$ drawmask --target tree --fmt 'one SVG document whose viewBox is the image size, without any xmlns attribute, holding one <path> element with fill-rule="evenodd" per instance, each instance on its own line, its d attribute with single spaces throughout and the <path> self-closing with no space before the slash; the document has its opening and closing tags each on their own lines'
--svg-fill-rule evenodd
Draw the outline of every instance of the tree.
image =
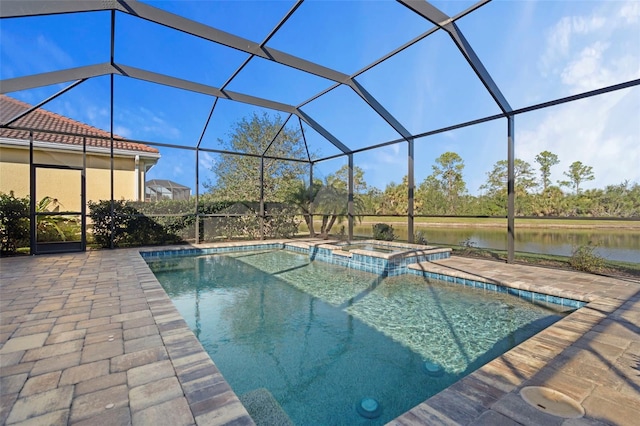
<svg viewBox="0 0 640 426">
<path fill-rule="evenodd" d="M 488 209 L 494 214 L 506 212 L 507 201 L 508 195 L 507 191 L 508 173 L 508 164 L 507 160 L 499 160 L 494 165 L 492 171 L 487 173 L 488 178 L 486 183 L 479 188 L 486 192 L 487 198 L 489 202 Z M 530 201 L 529 193 L 536 185 L 533 168 L 528 162 L 516 158 L 514 162 L 515 193 L 516 195 L 515 206 L 517 214 L 529 214 L 532 208 Z"/>
<path fill-rule="evenodd" d="M 389 183 L 385 188 L 384 192 L 383 207 L 382 205 L 383 214 L 402 215 L 407 214 L 408 202 L 408 176 L 405 175 L 401 183 L 397 184 L 393 182 Z"/>
<path fill-rule="evenodd" d="M 568 177 L 570 181 L 561 181 L 558 183 L 562 186 L 573 187 L 575 194 L 580 194 L 580 184 L 587 181 L 593 180 L 595 179 L 592 168 L 591 166 L 587 166 L 579 161 L 574 161 L 570 166 L 568 171 L 563 174 Z"/>
<path fill-rule="evenodd" d="M 348 212 L 348 185 L 344 180 L 348 171 L 345 166 L 333 174 L 327 176 L 324 182 L 316 179 L 310 187 L 305 186 L 304 182 L 298 181 L 294 189 L 287 194 L 286 201 L 298 207 L 302 214 L 311 236 L 316 236 L 315 225 L 312 216 L 321 216 L 320 234 L 324 239 L 328 236 L 335 223 L 341 223 Z M 354 214 L 362 214 L 365 210 L 365 205 L 361 195 L 354 192 Z M 364 181 L 364 172 L 358 168 L 354 168 L 354 187 L 366 188 Z"/>
<path fill-rule="evenodd" d="M 375 187 L 369 187 L 365 194 L 359 194 L 363 201 L 364 213 L 371 214 L 382 214 L 383 210 L 384 194 L 379 188 Z"/>
<path fill-rule="evenodd" d="M 315 180 L 308 188 L 303 181 L 298 181 L 296 185 L 286 196 L 285 201 L 294 205 L 297 206 L 302 214 L 306 224 L 312 237 L 316 235 L 312 218 L 312 203 L 317 197 L 318 193 L 322 187 L 322 182 Z"/>
<path fill-rule="evenodd" d="M 482 190 L 486 190 L 489 195 L 495 195 L 499 193 L 507 194 L 508 172 L 508 164 L 507 160 L 499 160 L 494 165 L 492 171 L 487 173 L 488 178 L 486 183 L 479 188 Z M 536 186 L 532 167 L 528 162 L 516 158 L 514 162 L 514 167 L 515 189 L 516 194 L 524 195 Z"/>
<path fill-rule="evenodd" d="M 446 196 L 442 190 L 440 181 L 432 174 L 426 178 L 417 188 L 416 193 L 416 208 L 419 214 L 431 215 L 438 215 L 447 214 L 449 207 L 447 204 Z"/>
<path fill-rule="evenodd" d="M 436 164 L 432 165 L 433 172 L 432 174 L 433 180 L 438 182 L 441 190 L 444 194 L 447 201 L 447 213 L 451 214 L 455 214 L 458 207 L 460 197 L 466 193 L 466 186 L 462 174 L 464 167 L 464 163 L 461 157 L 456 152 L 445 152 L 435 160 Z"/>
<path fill-rule="evenodd" d="M 337 171 L 333 174 L 327 176 L 327 183 L 344 191 L 348 191 L 348 177 L 349 169 L 348 165 L 344 165 Z M 359 166 L 354 166 L 353 171 L 354 193 L 358 194 L 362 194 L 366 192 L 368 188 L 365 180 L 364 179 L 364 172 Z"/>
<path fill-rule="evenodd" d="M 306 151 L 299 131 L 284 128 L 278 133 L 283 123 L 281 117 L 270 118 L 266 113 L 260 116 L 254 113 L 249 119 L 244 118 L 235 124 L 227 140 L 218 139 L 224 150 L 257 155 L 259 157 L 228 154 L 221 154 L 220 159 L 213 164 L 210 169 L 216 177 L 215 183 L 209 182 L 203 184 L 217 200 L 245 200 L 254 201 L 260 198 L 260 156 L 267 150 L 266 156 L 286 158 L 306 158 Z M 283 201 L 307 172 L 306 166 L 302 163 L 264 158 L 264 191 L 265 199 L 271 201 Z M 276 134 L 279 134 L 273 143 L 269 146 Z"/>
<path fill-rule="evenodd" d="M 552 166 L 559 164 L 559 160 L 557 155 L 545 150 L 539 154 L 535 156 L 535 160 L 540 166 L 540 170 L 542 178 L 543 192 L 546 192 L 551 183 L 550 176 L 551 172 L 550 171 Z"/>
</svg>

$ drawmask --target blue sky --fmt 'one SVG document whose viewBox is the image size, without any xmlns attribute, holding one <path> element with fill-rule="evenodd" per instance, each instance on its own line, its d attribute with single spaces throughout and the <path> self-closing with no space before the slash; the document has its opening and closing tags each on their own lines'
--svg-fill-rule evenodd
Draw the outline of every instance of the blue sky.
<svg viewBox="0 0 640 426">
<path fill-rule="evenodd" d="M 640 1 L 494 1 L 456 22 L 513 109 L 640 78 Z M 562 162 L 553 168 L 552 181 L 559 180 L 574 160 L 593 167 L 596 179 L 583 188 L 602 187 L 626 180 L 640 182 L 640 87 L 634 88 L 516 116 L 516 156 L 536 165 L 533 158 L 545 149 L 556 153 Z M 356 78 L 408 131 L 419 133 L 498 113 L 499 109 L 448 36 L 441 30 Z M 394 1 L 306 1 L 267 45 L 351 75 L 407 41 L 432 28 L 432 24 Z M 4 79 L 109 61 L 109 12 L 1 20 L 0 24 L 0 77 Z M 248 55 L 120 13 L 116 17 L 116 62 L 220 87 Z M 134 139 L 192 146 L 198 141 L 214 98 L 116 76 L 115 83 L 114 133 Z M 496 161 L 506 158 L 506 121 L 502 119 L 417 140 L 415 147 L 416 183 L 431 174 L 433 161 L 445 151 L 456 151 L 465 161 L 465 179 L 470 193 L 475 194 Z M 293 4 L 289 1 L 156 1 L 149 4 L 260 43 Z M 353 150 L 394 139 L 400 136 L 348 88 L 343 85 L 301 108 Z M 328 87 L 332 82 L 256 57 L 229 85 L 227 89 L 296 105 Z M 100 77 L 84 83 L 45 106 L 50 110 L 109 131 L 109 77 Z M 368 183 L 382 189 L 390 182 L 400 182 L 407 171 L 406 142 L 355 155 L 355 164 L 363 169 Z M 161 160 L 148 178 L 166 178 L 194 188 L 195 156 L 190 152 L 161 148 Z M 218 148 L 218 139 L 227 137 L 231 124 L 261 108 L 220 100 L 201 146 Z M 308 127 L 304 129 L 312 151 L 322 157 L 338 153 L 337 149 Z M 37 103 L 65 85 L 8 94 L 30 103 Z M 468 1 L 438 1 L 432 4 L 451 16 L 474 4 Z M 322 178 L 346 163 L 346 158 L 319 164 L 313 174 Z M 207 168 L 216 157 L 205 153 L 200 158 L 201 182 L 211 178 Z"/>
</svg>

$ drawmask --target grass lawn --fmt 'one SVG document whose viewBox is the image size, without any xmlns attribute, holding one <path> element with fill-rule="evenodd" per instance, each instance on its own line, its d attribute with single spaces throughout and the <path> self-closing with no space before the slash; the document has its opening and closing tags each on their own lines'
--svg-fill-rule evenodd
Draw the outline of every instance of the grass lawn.
<svg viewBox="0 0 640 426">
<path fill-rule="evenodd" d="M 568 229 L 572 228 L 579 229 L 583 228 L 624 229 L 640 230 L 640 220 L 599 220 L 558 218 L 546 219 L 540 219 L 516 218 L 515 223 L 516 227 L 535 228 L 564 228 Z M 475 227 L 505 227 L 508 219 L 494 218 L 463 218 L 441 217 L 416 217 L 413 225 L 446 226 Z M 361 224 L 385 223 L 396 224 L 406 224 L 408 220 L 404 217 L 388 216 L 363 216 Z"/>
</svg>

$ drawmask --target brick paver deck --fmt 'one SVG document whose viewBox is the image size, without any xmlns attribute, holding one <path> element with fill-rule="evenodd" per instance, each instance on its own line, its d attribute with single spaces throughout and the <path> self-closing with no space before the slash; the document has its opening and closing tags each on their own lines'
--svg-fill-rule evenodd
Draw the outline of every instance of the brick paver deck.
<svg viewBox="0 0 640 426">
<path fill-rule="evenodd" d="M 59 255 L 0 259 L 0 424 L 39 425 L 75 424 L 82 425 L 185 425 L 254 424 L 250 417 L 135 249 L 123 249 Z M 598 424 L 633 425 L 640 419 L 640 283 L 629 280 L 621 280 L 585 274 L 463 258 L 453 258 L 416 267 L 448 274 L 473 274 L 491 282 L 591 302 L 585 306 L 390 423 L 400 424 L 554 425 Z M 566 420 L 546 414 L 526 404 L 518 394 L 522 386 L 542 385 L 561 391 L 582 404 L 586 411 L 585 418 Z"/>
</svg>

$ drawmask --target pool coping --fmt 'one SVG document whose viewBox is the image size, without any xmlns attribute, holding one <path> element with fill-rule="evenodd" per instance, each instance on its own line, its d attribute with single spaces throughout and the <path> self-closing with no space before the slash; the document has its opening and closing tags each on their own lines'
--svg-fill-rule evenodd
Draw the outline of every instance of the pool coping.
<svg viewBox="0 0 640 426">
<path fill-rule="evenodd" d="M 478 259 L 452 258 L 411 266 L 422 271 L 439 274 L 468 274 L 518 290 L 552 291 L 559 297 L 584 301 L 588 304 L 390 422 L 394 424 L 494 424 L 500 421 L 524 424 L 540 424 L 541 419 L 549 424 L 562 424 L 554 418 L 522 405 L 518 392 L 525 384 L 542 383 L 567 393 L 585 406 L 589 421 L 630 425 L 640 414 L 640 392 L 631 379 L 639 368 L 627 365 L 629 360 L 640 359 L 640 331 L 628 325 L 640 323 L 640 286 L 638 282 L 520 265 L 509 265 Z M 100 279 L 95 287 L 112 295 L 120 294 L 119 314 L 93 319 L 96 309 L 92 306 L 71 310 L 54 307 L 45 312 L 44 299 L 35 305 L 15 304 L 7 299 L 2 302 L 2 379 L 22 380 L 23 388 L 27 381 L 40 377 L 33 368 L 38 362 L 23 362 L 15 359 L 27 352 L 34 358 L 46 348 L 54 348 L 54 344 L 24 351 L 3 351 L 18 331 L 36 327 L 33 322 L 55 320 L 55 326 L 62 326 L 78 315 L 86 319 L 75 322 L 77 329 L 107 317 L 110 325 L 122 327 L 151 318 L 161 340 L 160 346 L 103 358 L 118 366 L 129 362 L 124 371 L 127 376 L 169 361 L 183 393 L 168 401 L 149 401 L 145 409 L 136 410 L 135 399 L 141 389 L 152 385 L 133 386 L 128 382 L 108 389 L 127 387 L 126 408 L 118 408 L 120 415 L 125 411 L 131 424 L 144 424 L 151 419 L 182 415 L 183 424 L 253 424 L 252 420 L 172 303 L 139 253 L 169 248 L 138 248 L 1 260 L 2 296 L 9 295 L 18 299 L 38 295 L 17 294 L 22 285 L 29 289 L 28 277 L 35 277 L 50 284 L 41 289 L 63 288 L 62 293 L 73 295 L 78 291 L 67 284 L 71 276 L 76 284 L 82 282 L 82 293 L 87 295 L 95 276 L 115 277 L 115 283 Z M 10 394 L 3 381 L 1 421 L 21 419 L 14 411 L 26 410 L 24 403 L 35 396 L 22 396 L 24 388 Z M 33 420 L 56 414 L 89 422 L 96 417 L 78 417 L 79 400 L 88 396 L 72 396 L 65 408 L 32 414 Z M 588 357 L 596 353 L 612 365 L 608 369 L 596 368 L 597 375 L 576 373 L 576 365 L 594 366 L 594 360 Z M 146 308 L 133 312 L 127 310 L 129 295 L 124 289 L 139 298 L 144 298 Z M 59 265 L 56 276 L 38 268 L 38 264 Z M 87 345 L 88 333 L 82 346 L 75 349 L 83 354 L 96 345 Z M 564 285 L 542 282 L 546 277 L 560 277 Z M 69 387 L 58 383 L 57 387 L 38 395 L 60 391 Z M 299 243 L 301 240 L 272 240 L 273 243 Z M 121 345 L 133 344 L 125 332 Z M 81 366 L 77 365 L 59 370 L 64 374 Z M 77 387 L 99 379 L 95 378 L 72 385 Z M 192 244 L 169 249 L 195 249 Z M 202 244 L 196 248 L 214 247 L 221 244 Z M 225 245 L 242 246 L 252 242 L 238 242 Z M 307 243 L 322 244 L 321 240 L 308 240 Z M 49 330 L 48 339 L 59 335 Z M 96 415 L 114 414 L 97 410 Z M 96 395 L 109 389 L 89 394 Z"/>
</svg>

